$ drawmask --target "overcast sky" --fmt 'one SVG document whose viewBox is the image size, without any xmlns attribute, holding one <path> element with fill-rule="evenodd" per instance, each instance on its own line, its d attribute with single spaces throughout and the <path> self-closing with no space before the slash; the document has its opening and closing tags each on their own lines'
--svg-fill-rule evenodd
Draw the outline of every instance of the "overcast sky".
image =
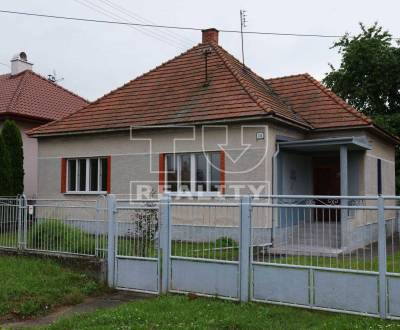
<svg viewBox="0 0 400 330">
<path fill-rule="evenodd" d="M 25 51 L 36 72 L 46 76 L 56 70 L 58 78 L 62 78 L 61 85 L 90 100 L 94 100 L 102 95 L 184 51 L 202 40 L 199 31 L 170 31 L 150 29 L 136 29 L 125 26 L 57 20 L 0 14 L 0 29 L 1 33 L 0 62 L 7 64 L 14 54 Z M 355 33 L 359 31 L 358 22 L 369 24 L 377 21 L 395 36 L 400 36 L 399 14 L 400 10 L 400 0 L 338 0 L 332 1 L 310 0 L 305 1 L 287 0 L 272 1 L 206 0 L 197 1 L 169 0 L 165 1 L 143 0 L 139 1 L 117 0 L 1 0 L 0 9 L 110 20 L 138 21 L 138 19 L 151 21 L 158 24 L 200 27 L 201 28 L 214 27 L 222 29 L 236 29 L 240 28 L 239 9 L 246 9 L 248 18 L 247 30 L 257 30 L 261 31 L 332 34 Z M 308 72 L 320 80 L 329 69 L 328 63 L 338 64 L 337 51 L 329 49 L 334 40 L 286 37 L 258 36 L 245 35 L 246 64 L 263 77 L 271 77 Z M 220 33 L 220 44 L 239 59 L 241 52 L 239 35 Z M 0 73 L 8 73 L 9 67 L 0 64 Z"/>
</svg>

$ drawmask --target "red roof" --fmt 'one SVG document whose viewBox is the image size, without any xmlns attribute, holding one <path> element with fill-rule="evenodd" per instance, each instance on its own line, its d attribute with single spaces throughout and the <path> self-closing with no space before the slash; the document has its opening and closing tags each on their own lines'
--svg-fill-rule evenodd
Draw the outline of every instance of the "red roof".
<svg viewBox="0 0 400 330">
<path fill-rule="evenodd" d="M 30 70 L 27 70 L 13 76 L 9 74 L 0 75 L 0 116 L 16 116 L 34 119 L 40 121 L 49 121 L 59 119 L 87 105 L 89 103 L 82 98 L 56 84 L 51 82 Z"/>
<path fill-rule="evenodd" d="M 292 110 L 302 117 L 308 123 L 315 129 L 324 128 L 351 126 L 370 125 L 373 121 L 349 105 L 343 100 L 307 73 L 296 75 L 277 78 L 267 79 L 266 82 Z"/>
<path fill-rule="evenodd" d="M 273 116 L 308 129 L 362 125 L 370 125 L 371 121 L 351 107 L 307 74 L 295 76 L 264 80 L 248 68 L 244 69 L 241 63 L 221 47 L 213 43 L 200 44 L 104 96 L 80 110 L 64 118 L 32 130 L 31 134 L 36 135 L 75 133 L 128 128 L 132 125 L 158 125 L 203 122 L 254 117 Z M 208 57 L 208 83 L 205 83 L 205 53 L 206 48 L 210 50 Z"/>
</svg>

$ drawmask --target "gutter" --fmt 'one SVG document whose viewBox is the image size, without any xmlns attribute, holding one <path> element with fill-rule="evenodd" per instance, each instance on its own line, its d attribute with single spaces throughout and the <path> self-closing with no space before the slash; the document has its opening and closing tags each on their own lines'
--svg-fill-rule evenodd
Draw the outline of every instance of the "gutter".
<svg viewBox="0 0 400 330">
<path fill-rule="evenodd" d="M 170 124 L 167 123 L 163 125 L 145 125 L 137 126 L 133 125 L 129 127 L 111 128 L 106 129 L 84 130 L 72 132 L 39 133 L 35 133 L 36 128 L 26 134 L 30 135 L 29 136 L 37 138 L 47 137 L 64 136 L 71 136 L 91 134 L 95 134 L 111 132 L 121 132 L 135 130 L 142 130 L 151 129 L 155 127 L 166 128 L 169 126 L 172 128 L 191 125 L 195 126 L 207 124 L 213 124 L 234 123 L 248 121 L 256 121 L 272 119 L 277 121 L 288 125 L 297 127 L 299 129 L 306 131 L 310 131 L 310 127 L 309 127 L 285 120 L 273 115 L 264 115 L 262 116 L 242 117 L 229 119 L 213 120 L 206 121 L 184 122 L 177 124 L 172 123 Z"/>
<path fill-rule="evenodd" d="M 313 130 L 312 132 L 327 132 L 341 130 L 364 129 L 367 129 L 372 130 L 376 132 L 387 139 L 391 142 L 396 144 L 400 144 L 400 138 L 388 132 L 382 128 L 374 124 L 370 124 L 371 125 L 346 126 L 344 127 L 338 126 L 339 127 L 334 127 L 318 129 Z"/>
<path fill-rule="evenodd" d="M 12 112 L 6 111 L 8 112 L 1 112 L 0 114 L 0 118 L 4 117 L 7 118 L 19 118 L 36 121 L 42 123 L 47 123 L 53 121 L 54 119 L 37 116 L 33 116 L 31 115 Z"/>
</svg>

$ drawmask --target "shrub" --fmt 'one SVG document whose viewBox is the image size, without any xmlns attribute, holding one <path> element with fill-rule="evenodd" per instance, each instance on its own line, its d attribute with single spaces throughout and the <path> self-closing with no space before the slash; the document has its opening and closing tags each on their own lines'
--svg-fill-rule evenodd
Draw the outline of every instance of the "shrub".
<svg viewBox="0 0 400 330">
<path fill-rule="evenodd" d="M 215 246 L 218 247 L 238 247 L 238 242 L 237 242 L 233 239 L 229 237 L 225 236 L 226 237 L 221 237 L 216 240 L 215 242 Z"/>
<path fill-rule="evenodd" d="M 6 120 L 3 126 L 2 133 L 1 132 L 4 142 L 5 146 L 8 151 L 11 166 L 10 175 L 10 189 L 9 194 L 12 196 L 16 196 L 24 192 L 24 172 L 23 163 L 24 159 L 23 152 L 23 144 L 21 134 L 19 129 L 15 122 L 10 120 Z"/>
<path fill-rule="evenodd" d="M 11 165 L 9 153 L 4 142 L 2 135 L 0 135 L 0 196 L 8 196 L 12 195 L 11 182 L 10 183 L 11 173 Z"/>
</svg>

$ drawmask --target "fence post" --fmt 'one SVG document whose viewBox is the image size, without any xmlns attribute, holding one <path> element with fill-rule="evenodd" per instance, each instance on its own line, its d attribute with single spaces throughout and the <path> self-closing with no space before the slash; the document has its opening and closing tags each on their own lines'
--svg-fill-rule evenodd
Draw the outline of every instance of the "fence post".
<svg viewBox="0 0 400 330">
<path fill-rule="evenodd" d="M 170 243 L 170 231 L 171 213 L 171 209 L 170 204 L 171 198 L 168 194 L 164 194 L 161 199 L 160 204 L 160 226 L 159 239 L 161 258 L 162 262 L 161 267 L 161 282 L 160 293 L 167 293 L 169 288 L 169 284 L 170 256 Z"/>
<path fill-rule="evenodd" d="M 240 255 L 239 260 L 240 286 L 240 301 L 245 302 L 249 300 L 250 268 L 250 263 L 251 235 L 251 200 L 250 196 L 242 196 L 240 202 L 240 247 L 239 251 Z"/>
<path fill-rule="evenodd" d="M 28 233 L 28 222 L 29 210 L 28 201 L 25 195 L 25 194 L 22 195 L 23 205 L 23 245 L 22 249 L 26 249 L 28 244 L 27 245 Z"/>
<path fill-rule="evenodd" d="M 108 225 L 108 243 L 107 266 L 107 278 L 109 287 L 115 287 L 115 270 L 116 248 L 115 244 L 116 228 L 116 222 L 115 218 L 116 208 L 116 202 L 115 195 L 109 195 L 107 198 Z"/>
<path fill-rule="evenodd" d="M 99 254 L 99 232 L 100 210 L 99 199 L 96 199 L 96 213 L 95 217 L 96 223 L 95 221 L 96 226 L 95 233 L 95 249 L 94 254 L 97 258 Z"/>
<path fill-rule="evenodd" d="M 22 243 L 23 237 L 23 211 L 22 213 L 24 200 L 22 196 L 23 195 L 19 195 L 18 200 L 18 214 L 17 219 L 18 217 L 18 222 L 17 227 L 18 225 L 17 236 L 18 237 L 17 248 L 18 250 L 22 250 L 23 248 L 23 241 Z"/>
<path fill-rule="evenodd" d="M 386 282 L 387 262 L 386 239 L 386 228 L 384 210 L 384 198 L 379 194 L 378 201 L 378 257 L 379 279 L 379 307 L 380 315 L 382 319 L 386 318 L 387 310 L 387 291 Z"/>
</svg>

